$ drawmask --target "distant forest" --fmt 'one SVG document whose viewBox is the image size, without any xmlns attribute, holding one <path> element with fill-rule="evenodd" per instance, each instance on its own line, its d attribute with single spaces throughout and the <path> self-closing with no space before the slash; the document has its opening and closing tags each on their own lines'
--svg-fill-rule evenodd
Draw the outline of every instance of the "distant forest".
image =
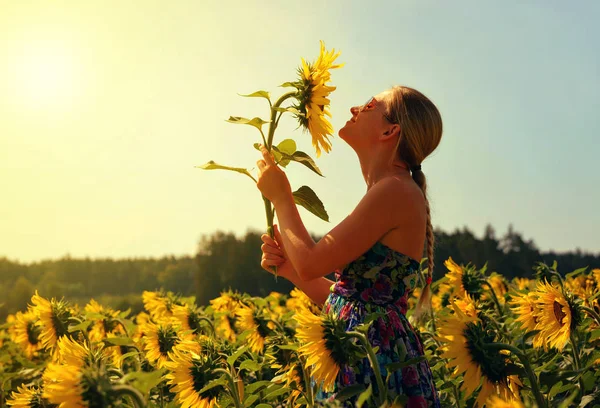
<svg viewBox="0 0 600 408">
<path fill-rule="evenodd" d="M 274 277 L 260 267 L 261 243 L 260 236 L 263 232 L 249 230 L 242 238 L 220 231 L 200 237 L 196 256 L 122 259 L 100 258 L 96 259 L 67 257 L 26 264 L 0 257 L 0 322 L 9 314 L 19 310 L 25 310 L 35 290 L 45 298 L 63 298 L 83 306 L 92 298 L 104 305 L 123 310 L 130 308 L 134 314 L 142 309 L 141 293 L 145 290 L 157 290 L 161 288 L 188 296 L 195 295 L 198 305 L 205 305 L 222 291 L 230 289 L 248 293 L 254 296 L 265 296 L 272 291 L 286 293 L 293 289 L 293 285 L 281 277 L 276 282 Z M 478 238 L 466 227 L 447 233 L 436 228 L 435 263 L 434 280 L 441 277 L 447 272 L 443 262 L 451 256 L 458 264 L 471 263 L 480 269 L 487 261 L 487 272 L 497 271 L 509 279 L 516 277 L 531 277 L 536 262 L 540 261 L 550 265 L 556 260 L 560 274 L 565 274 L 581 267 L 600 268 L 600 254 L 583 253 L 578 249 L 567 253 L 541 252 L 531 240 L 527 241 L 510 226 L 503 237 L 497 238 L 494 229 L 488 224 L 482 238 Z M 317 241 L 322 237 L 313 235 L 313 239 Z"/>
</svg>

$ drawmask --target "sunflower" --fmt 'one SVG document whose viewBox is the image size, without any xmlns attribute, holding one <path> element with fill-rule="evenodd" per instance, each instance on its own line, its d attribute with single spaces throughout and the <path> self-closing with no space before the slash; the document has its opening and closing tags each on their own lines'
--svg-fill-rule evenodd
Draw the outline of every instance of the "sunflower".
<svg viewBox="0 0 600 408">
<path fill-rule="evenodd" d="M 93 299 L 91 299 L 84 309 L 89 314 L 88 319 L 94 322 L 94 323 L 88 335 L 91 341 L 102 341 L 109 333 L 116 334 L 123 334 L 125 333 L 122 326 L 118 320 L 120 311 L 115 311 L 109 308 L 105 308 Z"/>
<path fill-rule="evenodd" d="M 202 315 L 196 307 L 187 304 L 183 305 L 173 305 L 173 315 L 184 331 L 190 331 L 196 334 L 204 334 L 207 328 L 200 323 L 204 321 L 204 323 L 210 325 L 212 329 L 212 324 L 209 319 Z"/>
<path fill-rule="evenodd" d="M 28 358 L 34 357 L 42 347 L 40 336 L 41 331 L 40 327 L 36 324 L 39 319 L 34 310 L 29 308 L 27 312 L 23 313 L 19 311 L 16 313 L 14 322 L 9 331 L 12 341 L 18 344 L 25 353 Z"/>
<path fill-rule="evenodd" d="M 477 310 L 476 305 L 473 299 L 467 294 L 466 294 L 464 298 L 454 298 L 453 302 L 461 311 L 463 313 L 467 316 L 472 317 L 477 317 Z"/>
<path fill-rule="evenodd" d="M 59 360 L 60 363 L 76 366 L 81 366 L 87 363 L 93 362 L 91 349 L 86 345 L 73 340 L 70 336 L 63 336 L 58 340 L 57 345 Z"/>
<path fill-rule="evenodd" d="M 293 310 L 297 312 L 304 310 L 309 310 L 314 314 L 318 314 L 321 312 L 321 308 L 316 305 L 304 292 L 297 288 L 295 288 L 290 292 L 290 296 L 286 302 L 286 306 L 289 310 Z"/>
<path fill-rule="evenodd" d="M 487 280 L 488 285 L 490 286 L 496 297 L 501 305 L 505 305 L 505 300 L 504 295 L 507 293 L 508 289 L 504 280 L 499 274 L 493 273 Z M 487 299 L 489 294 L 485 293 L 482 295 L 482 299 Z"/>
<path fill-rule="evenodd" d="M 236 313 L 238 317 L 238 325 L 241 331 L 249 331 L 246 341 L 249 345 L 252 351 L 256 353 L 262 353 L 264 349 L 265 340 L 269 334 L 274 328 L 273 322 L 263 318 L 258 310 L 253 306 L 241 306 L 237 309 Z"/>
<path fill-rule="evenodd" d="M 519 400 L 511 398 L 507 399 L 503 399 L 496 395 L 492 395 L 486 402 L 486 407 L 489 408 L 525 408 L 523 404 Z"/>
<path fill-rule="evenodd" d="M 308 130 L 312 137 L 312 144 L 316 151 L 316 156 L 320 157 L 322 148 L 328 153 L 332 147 L 328 137 L 333 134 L 333 128 L 326 116 L 332 117 L 329 108 L 330 101 L 328 97 L 337 87 L 325 85 L 331 78 L 330 70 L 342 67 L 344 64 L 333 64 L 340 52 L 336 54 L 334 49 L 326 53 L 324 43 L 320 40 L 320 55 L 314 63 L 307 63 L 302 57 L 302 66 L 298 68 L 299 80 L 290 84 L 298 90 L 296 96 L 298 104 L 292 106 L 300 113 L 295 116 L 304 130 Z"/>
<path fill-rule="evenodd" d="M 521 291 L 531 289 L 533 281 L 527 278 L 514 278 L 513 281 L 519 291 Z"/>
<path fill-rule="evenodd" d="M 175 346 L 179 346 L 184 349 L 193 349 L 193 345 L 189 333 L 184 332 L 180 333 L 181 327 L 166 321 L 156 323 L 148 323 L 146 326 L 146 342 L 144 346 L 146 353 L 146 358 L 160 369 L 168 360 L 168 352 L 172 350 Z"/>
<path fill-rule="evenodd" d="M 518 317 L 515 321 L 519 322 L 524 330 L 529 331 L 535 330 L 535 327 L 538 322 L 536 316 L 536 295 L 531 293 L 522 293 L 524 294 L 513 295 L 509 303 L 513 311 Z"/>
<path fill-rule="evenodd" d="M 306 358 L 306 365 L 313 367 L 311 375 L 318 382 L 323 382 L 323 390 L 328 391 L 333 391 L 336 377 L 342 365 L 349 364 L 358 348 L 345 332 L 345 322 L 330 314 L 318 316 L 306 309 L 298 312 L 294 317 L 298 324 L 296 331 L 296 336 L 303 344 L 297 351 Z"/>
<path fill-rule="evenodd" d="M 167 383 L 173 386 L 169 389 L 176 394 L 176 398 L 182 407 L 197 408 L 207 408 L 217 406 L 217 401 L 219 394 L 223 391 L 223 387 L 219 385 L 202 392 L 202 389 L 213 381 L 218 379 L 219 375 L 214 373 L 215 363 L 215 359 L 211 357 L 210 353 L 200 352 L 199 348 L 194 351 L 187 351 L 177 346 L 169 353 L 170 361 L 166 361 L 164 365 L 170 372 L 164 376 L 168 381 Z"/>
<path fill-rule="evenodd" d="M 459 297 L 464 297 L 467 292 L 474 300 L 478 300 L 482 292 L 482 285 L 485 281 L 482 272 L 476 270 L 472 267 L 462 267 L 455 263 L 451 257 L 443 263 L 449 271 L 447 275 L 449 282 L 453 289 L 454 294 Z"/>
<path fill-rule="evenodd" d="M 51 403 L 58 404 L 62 407 L 84 407 L 88 405 L 83 398 L 84 391 L 83 378 L 83 370 L 82 366 L 61 364 L 49 363 L 42 376 L 44 386 L 43 397 L 47 398 Z"/>
<path fill-rule="evenodd" d="M 494 342 L 494 332 L 485 330 L 479 318 L 465 315 L 457 306 L 453 305 L 454 313 L 446 316 L 440 323 L 438 329 L 440 334 L 439 339 L 443 344 L 441 357 L 449 359 L 448 368 L 455 367 L 452 376 L 457 377 L 463 374 L 463 383 L 460 389 L 466 392 L 467 396 L 472 395 L 481 384 L 481 389 L 476 400 L 476 405 L 481 407 L 489 396 L 495 394 L 507 398 L 513 397 L 511 380 L 506 372 L 508 367 L 505 355 L 497 352 L 490 352 L 483 347 L 484 343 Z"/>
<path fill-rule="evenodd" d="M 50 301 L 40 296 L 36 290 L 31 299 L 34 306 L 35 313 L 39 316 L 39 320 L 36 324 L 41 327 L 41 332 L 39 338 L 43 347 L 52 350 L 56 345 L 58 339 L 68 333 L 68 320 L 71 316 L 71 312 L 67 303 L 63 301 L 57 301 L 53 299 Z"/>
<path fill-rule="evenodd" d="M 172 310 L 171 311 L 172 304 L 167 296 L 161 293 L 157 292 L 144 291 L 142 295 L 143 304 L 145 309 L 149 312 L 150 316 L 156 319 L 169 318 L 173 317 Z"/>
<path fill-rule="evenodd" d="M 579 321 L 579 316 L 572 299 L 567 297 L 556 287 L 546 281 L 537 283 L 536 315 L 537 323 L 534 330 L 540 330 L 539 337 L 544 338 L 543 345 L 545 351 L 547 351 L 549 346 L 562 350 L 569 339 L 571 332 L 576 326 Z"/>
<path fill-rule="evenodd" d="M 42 395 L 42 391 L 39 387 L 30 385 L 26 385 L 22 386 L 17 386 L 17 391 L 13 391 L 10 398 L 6 400 L 6 404 L 13 407 L 18 408 L 24 408 L 45 407 L 49 405 L 48 402 L 43 399 Z"/>
</svg>

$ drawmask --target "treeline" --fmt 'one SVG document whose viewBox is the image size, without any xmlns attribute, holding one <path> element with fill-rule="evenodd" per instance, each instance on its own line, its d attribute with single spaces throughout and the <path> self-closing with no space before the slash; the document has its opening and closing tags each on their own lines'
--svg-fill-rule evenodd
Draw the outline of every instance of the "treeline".
<svg viewBox="0 0 600 408">
<path fill-rule="evenodd" d="M 272 291 L 289 292 L 294 286 L 283 278 L 277 280 L 260 267 L 261 246 L 260 232 L 250 230 L 242 238 L 220 231 L 201 237 L 195 256 L 149 258 L 105 259 L 73 258 L 67 256 L 57 260 L 48 260 L 26 264 L 0 257 L 0 319 L 4 319 L 9 313 L 25 309 L 36 288 L 42 296 L 60 298 L 83 305 L 93 298 L 103 304 L 123 311 L 131 307 L 133 314 L 142 309 L 141 292 L 145 290 L 156 290 L 161 288 L 187 296 L 194 295 L 199 305 L 206 304 L 223 290 L 231 289 L 263 297 Z M 540 261 L 549 264 L 556 260 L 560 272 L 564 274 L 581 267 L 600 268 L 600 254 L 583 253 L 578 249 L 568 253 L 541 252 L 531 240 L 526 240 L 510 226 L 504 236 L 497 238 L 494 229 L 488 224 L 482 238 L 478 238 L 467 228 L 449 233 L 436 229 L 435 266 L 434 278 L 440 278 L 446 271 L 443 262 L 451 256 L 458 263 L 471 263 L 481 268 L 487 261 L 488 271 L 496 271 L 510 279 L 517 276 L 531 277 L 534 265 Z M 313 239 L 317 241 L 322 237 L 313 235 Z"/>
</svg>

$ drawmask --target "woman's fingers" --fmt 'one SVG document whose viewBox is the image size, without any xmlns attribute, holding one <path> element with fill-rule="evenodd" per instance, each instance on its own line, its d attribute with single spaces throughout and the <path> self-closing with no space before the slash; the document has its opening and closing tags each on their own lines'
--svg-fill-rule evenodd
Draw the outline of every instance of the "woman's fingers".
<svg viewBox="0 0 600 408">
<path fill-rule="evenodd" d="M 282 257 L 284 256 L 284 252 L 278 247 L 266 244 L 262 244 L 261 247 L 262 252 L 266 254 L 270 254 L 277 255 Z"/>
<path fill-rule="evenodd" d="M 261 237 L 261 239 L 264 243 L 272 245 L 277 245 L 276 241 L 267 234 L 263 234 Z"/>
<path fill-rule="evenodd" d="M 272 272 L 271 267 L 274 266 L 279 266 L 284 263 L 284 262 L 283 258 L 279 257 L 278 256 L 279 259 L 275 258 L 272 256 L 268 256 L 268 257 L 263 255 L 263 257 L 261 257 L 261 267 L 266 270 L 270 272 Z"/>
</svg>

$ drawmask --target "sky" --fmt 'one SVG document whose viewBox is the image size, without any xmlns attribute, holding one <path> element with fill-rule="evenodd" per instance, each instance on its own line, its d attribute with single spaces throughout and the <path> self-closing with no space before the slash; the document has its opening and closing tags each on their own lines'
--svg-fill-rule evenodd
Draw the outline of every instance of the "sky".
<svg viewBox="0 0 600 408">
<path fill-rule="evenodd" d="M 300 213 L 308 231 L 323 236 L 350 213 L 367 190 L 355 152 L 336 135 L 351 115 L 349 108 L 396 84 L 417 88 L 434 102 L 442 114 L 444 130 L 440 146 L 421 163 L 428 182 L 432 224 L 448 232 L 466 227 L 480 237 L 489 222 L 501 237 L 511 225 L 543 250 L 600 252 L 600 172 L 596 163 L 600 152 L 600 52 L 595 39 L 600 38 L 600 2 L 508 1 L 304 1 L 300 2 L 183 0 L 168 2 L 149 0 L 115 1 L 0 1 L 0 256 L 25 263 L 62 257 L 149 257 L 194 255 L 201 237 L 220 230 L 242 236 L 249 230 L 266 230 L 264 203 L 252 179 L 234 172 L 195 168 L 211 159 L 221 164 L 249 169 L 255 175 L 260 153 L 251 146 L 262 139 L 254 127 L 226 123 L 228 116 L 269 117 L 267 100 L 238 96 L 260 90 L 270 91 L 274 100 L 288 89 L 278 85 L 296 80 L 301 58 L 314 62 L 322 39 L 327 49 L 339 50 L 343 68 L 332 71 L 332 151 L 317 159 L 308 134 L 303 133 L 292 116 L 282 117 L 274 141 L 291 138 L 316 160 L 325 178 L 294 162 L 285 169 L 293 188 L 308 184 L 322 200 L 331 220 L 327 223 L 301 208 Z"/>
</svg>

